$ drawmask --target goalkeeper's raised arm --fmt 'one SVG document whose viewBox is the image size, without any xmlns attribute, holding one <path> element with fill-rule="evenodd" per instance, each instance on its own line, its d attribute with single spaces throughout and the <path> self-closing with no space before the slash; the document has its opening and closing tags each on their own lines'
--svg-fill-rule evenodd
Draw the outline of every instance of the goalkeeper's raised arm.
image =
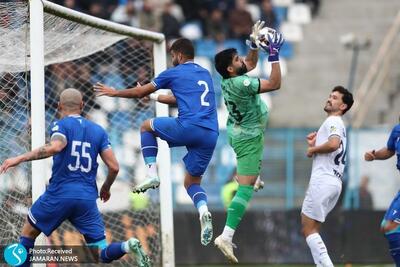
<svg viewBox="0 0 400 267">
<path fill-rule="evenodd" d="M 250 49 L 246 57 L 245 58 L 244 62 L 247 68 L 247 72 L 252 70 L 256 67 L 258 60 L 258 53 L 259 47 L 257 43 L 259 42 L 259 33 L 265 23 L 266 22 L 258 20 L 252 27 L 252 31 L 249 37 L 249 40 L 246 40 L 246 44 L 248 45 Z"/>
</svg>

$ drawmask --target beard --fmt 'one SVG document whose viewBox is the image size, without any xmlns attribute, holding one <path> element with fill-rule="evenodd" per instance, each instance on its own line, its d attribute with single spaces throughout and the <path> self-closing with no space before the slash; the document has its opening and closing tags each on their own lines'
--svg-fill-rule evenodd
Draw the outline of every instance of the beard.
<svg viewBox="0 0 400 267">
<path fill-rule="evenodd" d="M 326 103 L 326 104 L 324 108 L 325 113 L 326 112 L 330 112 L 332 109 L 332 105 L 330 103 Z"/>
<path fill-rule="evenodd" d="M 241 67 L 236 70 L 237 74 L 238 75 L 240 76 L 245 74 L 246 72 L 247 74 L 247 68 L 245 64 L 243 63 Z"/>
<path fill-rule="evenodd" d="M 327 105 L 324 107 L 324 111 L 329 114 L 336 113 L 339 109 L 334 107 L 331 105 Z"/>
</svg>

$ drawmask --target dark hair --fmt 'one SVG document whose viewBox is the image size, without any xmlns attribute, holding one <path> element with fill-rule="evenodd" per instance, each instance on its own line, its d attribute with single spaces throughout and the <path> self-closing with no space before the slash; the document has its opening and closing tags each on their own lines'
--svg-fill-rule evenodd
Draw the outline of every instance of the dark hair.
<svg viewBox="0 0 400 267">
<path fill-rule="evenodd" d="M 233 57 L 237 54 L 238 54 L 238 51 L 234 48 L 230 48 L 222 51 L 216 54 L 214 59 L 215 65 L 215 67 L 219 74 L 225 79 L 229 78 L 230 76 L 228 70 L 227 71 L 228 66 L 232 64 Z"/>
<path fill-rule="evenodd" d="M 343 112 L 344 115 L 352 106 L 354 102 L 352 93 L 347 90 L 347 89 L 342 86 L 335 86 L 332 92 L 340 92 L 338 93 L 342 94 L 342 99 L 343 103 L 347 105 L 347 107 Z"/>
<path fill-rule="evenodd" d="M 194 57 L 194 47 L 192 43 L 189 39 L 184 38 L 180 38 L 173 42 L 173 43 L 170 48 L 170 51 L 172 51 L 180 53 L 186 56 L 190 59 L 193 59 Z"/>
</svg>

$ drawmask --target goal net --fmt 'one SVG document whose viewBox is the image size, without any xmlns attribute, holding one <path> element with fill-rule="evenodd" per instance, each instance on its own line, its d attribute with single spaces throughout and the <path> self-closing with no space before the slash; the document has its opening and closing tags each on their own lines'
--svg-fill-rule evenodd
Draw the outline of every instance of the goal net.
<svg viewBox="0 0 400 267">
<path fill-rule="evenodd" d="M 111 190 L 111 199 L 105 204 L 99 203 L 106 227 L 106 235 L 109 242 L 122 241 L 134 236 L 140 240 L 145 251 L 150 255 L 155 266 L 162 266 L 162 254 L 160 204 L 158 190 L 144 194 L 132 194 L 130 190 L 133 184 L 141 181 L 145 176 L 144 164 L 141 157 L 139 128 L 143 121 L 156 115 L 155 104 L 148 100 L 119 99 L 106 97 L 96 97 L 92 88 L 94 83 L 99 82 L 120 89 L 136 86 L 136 82 L 147 83 L 155 74 L 154 40 L 145 36 L 135 37 L 125 35 L 70 20 L 69 15 L 59 16 L 52 12 L 44 14 L 45 112 L 46 139 L 48 139 L 48 127 L 53 120 L 57 119 L 57 105 L 60 92 L 67 88 L 76 88 L 83 93 L 85 105 L 83 115 L 101 125 L 107 130 L 115 153 L 120 164 L 120 172 Z M 0 2 L 0 162 L 7 158 L 30 150 L 32 141 L 31 134 L 31 98 L 30 77 L 31 73 L 30 50 L 30 37 L 29 12 L 29 5 L 26 0 L 18 2 Z M 31 163 L 24 163 L 0 176 L 0 244 L 5 245 L 17 242 L 29 207 L 32 202 L 32 179 L 46 179 L 50 177 L 51 159 L 46 164 L 45 177 L 37 177 L 31 174 Z M 66 222 L 47 239 L 47 244 L 62 245 L 83 245 L 83 239 L 70 223 Z M 116 266 L 132 266 L 133 259 L 128 255 L 113 264 Z M 100 165 L 98 175 L 98 187 L 104 181 L 107 171 L 104 165 Z"/>
</svg>

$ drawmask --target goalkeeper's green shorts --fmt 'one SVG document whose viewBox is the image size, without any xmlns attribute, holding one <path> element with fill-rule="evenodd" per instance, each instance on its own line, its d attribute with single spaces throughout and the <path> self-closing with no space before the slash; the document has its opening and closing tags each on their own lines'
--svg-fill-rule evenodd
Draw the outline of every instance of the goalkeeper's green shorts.
<svg viewBox="0 0 400 267">
<path fill-rule="evenodd" d="M 262 156 L 263 158 L 264 138 L 264 134 L 261 134 L 256 137 L 250 139 L 244 140 L 229 138 L 229 142 L 231 146 L 234 150 L 236 154 L 237 162 L 237 175 L 260 175 Z"/>
</svg>

